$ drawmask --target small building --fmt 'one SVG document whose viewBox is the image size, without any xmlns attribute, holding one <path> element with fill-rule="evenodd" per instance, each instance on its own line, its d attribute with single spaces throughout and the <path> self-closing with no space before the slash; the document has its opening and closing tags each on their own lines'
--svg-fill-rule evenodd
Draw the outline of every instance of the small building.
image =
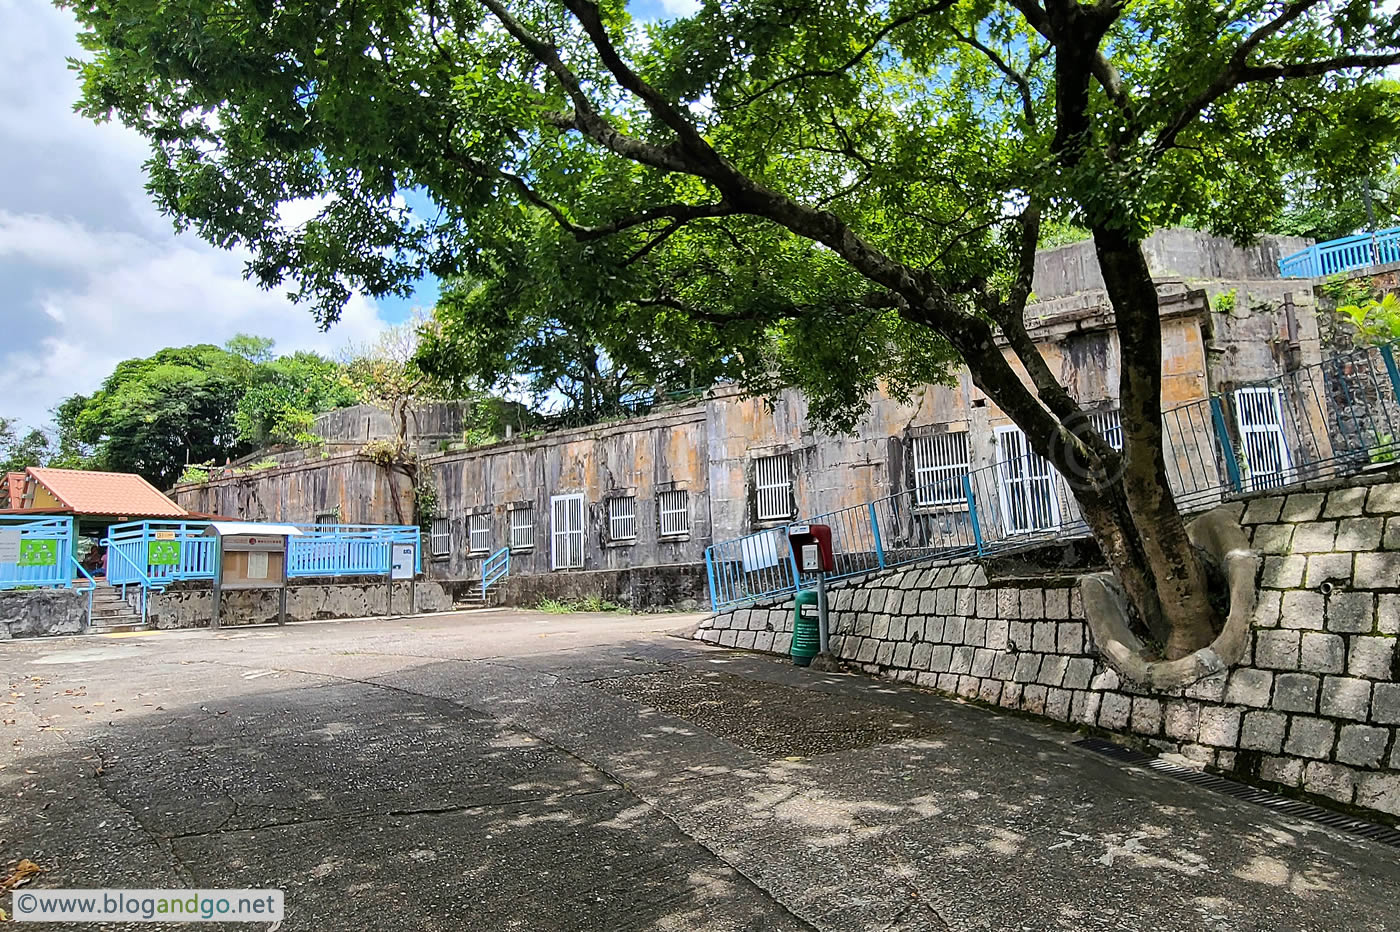
<svg viewBox="0 0 1400 932">
<path fill-rule="evenodd" d="M 30 467 L 22 473 L 7 474 L 6 480 L 11 506 L 4 511 L 11 514 L 66 515 L 73 517 L 76 534 L 79 539 L 77 556 L 82 560 L 96 549 L 82 544 L 83 537 L 95 545 L 112 525 L 132 521 L 159 519 L 183 519 L 192 517 L 191 512 L 170 499 L 142 477 L 136 474 L 40 467 Z"/>
</svg>

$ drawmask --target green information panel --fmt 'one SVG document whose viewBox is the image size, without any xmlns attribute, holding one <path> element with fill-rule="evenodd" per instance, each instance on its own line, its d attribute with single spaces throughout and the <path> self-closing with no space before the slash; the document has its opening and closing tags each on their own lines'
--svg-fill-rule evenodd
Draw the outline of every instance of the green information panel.
<svg viewBox="0 0 1400 932">
<path fill-rule="evenodd" d="M 24 567 L 53 566 L 57 564 L 58 550 L 58 541 L 54 540 L 34 539 L 26 539 L 21 541 L 18 565 Z"/>
<path fill-rule="evenodd" d="M 179 540 L 155 540 L 148 543 L 148 564 L 152 566 L 171 566 L 180 564 L 181 548 Z"/>
</svg>

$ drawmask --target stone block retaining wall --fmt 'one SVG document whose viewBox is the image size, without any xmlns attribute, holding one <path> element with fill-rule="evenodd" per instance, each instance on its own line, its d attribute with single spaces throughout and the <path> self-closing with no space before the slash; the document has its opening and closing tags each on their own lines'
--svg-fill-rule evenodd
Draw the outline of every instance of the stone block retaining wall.
<svg viewBox="0 0 1400 932">
<path fill-rule="evenodd" d="M 1395 648 L 1400 626 L 1400 483 L 1353 485 L 1264 497 L 1234 504 L 1256 548 L 1265 554 L 1251 648 L 1236 667 L 1179 690 L 1151 692 L 1123 679 L 1098 658 L 1084 616 L 1076 578 L 991 581 L 977 564 L 909 568 L 835 586 L 830 591 L 831 651 L 866 671 L 1011 709 L 1140 739 L 1213 768 L 1346 804 L 1400 817 L 1400 661 Z M 792 626 L 790 601 L 720 614 L 704 622 L 695 635 L 706 642 L 738 648 L 787 652 Z"/>
</svg>

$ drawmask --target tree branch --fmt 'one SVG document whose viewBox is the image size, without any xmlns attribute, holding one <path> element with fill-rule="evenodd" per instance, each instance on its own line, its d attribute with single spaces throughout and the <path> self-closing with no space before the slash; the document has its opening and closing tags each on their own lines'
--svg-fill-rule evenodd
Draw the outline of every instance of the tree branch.
<svg viewBox="0 0 1400 932">
<path fill-rule="evenodd" d="M 1276 18 L 1261 25 L 1238 45 L 1225 66 L 1199 94 L 1188 102 L 1160 131 L 1152 147 L 1152 153 L 1160 154 L 1175 144 L 1176 137 L 1212 103 L 1243 83 L 1284 78 L 1317 76 L 1351 67 L 1383 67 L 1400 63 L 1400 53 L 1385 55 L 1351 55 L 1303 63 L 1248 66 L 1248 58 L 1262 43 L 1324 0 L 1294 0 Z"/>
<path fill-rule="evenodd" d="M 638 98 L 653 116 L 673 131 L 685 151 L 711 171 L 730 172 L 727 165 L 691 121 L 624 62 L 613 43 L 597 6 L 592 0 L 563 0 L 564 4 L 579 21 L 604 64 L 617 80 L 620 86 Z"/>
<path fill-rule="evenodd" d="M 819 77 L 833 77 L 849 70 L 858 64 L 896 29 L 918 19 L 947 10 L 955 4 L 956 0 L 940 0 L 940 2 L 912 11 L 892 20 L 883 27 L 846 62 L 833 68 L 819 69 L 810 69 L 793 73 L 777 79 L 733 104 L 719 109 L 735 109 L 746 106 L 784 85 L 796 81 Z"/>
<path fill-rule="evenodd" d="M 1036 123 L 1032 90 L 1029 80 L 1025 75 L 1011 67 L 997 52 L 984 44 L 973 35 L 965 35 L 954 28 L 952 33 L 958 40 L 981 52 L 990 60 L 994 67 L 1010 80 L 1015 86 L 1021 101 L 1024 115 L 1028 126 L 1034 127 Z"/>
<path fill-rule="evenodd" d="M 563 63 L 555 46 L 536 37 L 514 18 L 499 0 L 476 0 L 489 10 L 506 31 L 557 79 L 574 106 L 573 114 L 544 114 L 544 118 L 560 129 L 577 130 L 616 154 L 637 162 L 670 171 L 689 171 L 689 165 L 669 148 L 654 145 L 624 134 L 598 113 L 583 90 L 581 80 Z"/>
</svg>

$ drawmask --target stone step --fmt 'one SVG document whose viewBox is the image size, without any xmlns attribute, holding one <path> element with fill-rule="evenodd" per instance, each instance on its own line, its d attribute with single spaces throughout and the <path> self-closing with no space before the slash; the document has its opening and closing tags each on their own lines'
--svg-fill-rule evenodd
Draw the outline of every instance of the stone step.
<svg viewBox="0 0 1400 932">
<path fill-rule="evenodd" d="M 107 624 L 94 624 L 90 626 L 89 633 L 96 634 L 124 633 L 154 630 L 153 626 L 140 623 L 139 619 L 133 623 Z"/>
<path fill-rule="evenodd" d="M 141 624 L 141 616 L 135 613 L 128 612 L 126 613 L 115 613 L 100 615 L 94 613 L 91 619 L 92 626 L 102 626 L 134 624 Z"/>
</svg>

